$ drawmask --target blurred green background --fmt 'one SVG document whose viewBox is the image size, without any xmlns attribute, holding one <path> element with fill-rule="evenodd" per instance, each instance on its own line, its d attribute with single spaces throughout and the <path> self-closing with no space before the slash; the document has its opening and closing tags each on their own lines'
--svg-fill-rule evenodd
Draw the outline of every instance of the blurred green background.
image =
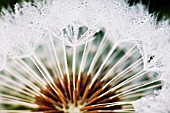
<svg viewBox="0 0 170 113">
<path fill-rule="evenodd" d="M 159 21 L 162 18 L 170 18 L 170 0 L 125 0 L 128 1 L 129 5 L 133 5 L 137 3 L 141 3 L 145 5 L 148 8 L 149 12 L 155 14 L 158 18 Z M 34 1 L 32 0 L 0 0 L 0 10 L 2 7 L 9 8 L 9 7 L 13 8 L 13 5 L 16 3 L 21 3 L 23 1 Z"/>
</svg>

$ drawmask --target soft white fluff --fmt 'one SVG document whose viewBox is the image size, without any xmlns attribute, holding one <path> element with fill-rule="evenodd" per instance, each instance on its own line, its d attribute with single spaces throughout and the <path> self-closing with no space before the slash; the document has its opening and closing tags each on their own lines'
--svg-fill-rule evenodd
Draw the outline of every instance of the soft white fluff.
<svg viewBox="0 0 170 113">
<path fill-rule="evenodd" d="M 130 7 L 122 0 L 55 0 L 49 3 L 36 4 L 33 6 L 29 3 L 23 3 L 21 7 L 17 5 L 15 7 L 15 13 L 10 14 L 8 11 L 4 10 L 3 15 L 0 20 L 0 53 L 2 57 L 0 57 L 0 61 L 4 62 L 5 56 L 9 56 L 10 58 L 19 57 L 24 57 L 30 55 L 35 48 L 36 44 L 43 34 L 48 33 L 55 36 L 64 41 L 70 46 L 76 46 L 83 43 L 87 40 L 89 40 L 88 36 L 92 34 L 98 30 L 98 28 L 105 28 L 109 33 L 111 40 L 116 43 L 127 42 L 133 43 L 137 45 L 140 49 L 142 54 L 146 69 L 149 69 L 161 71 L 164 76 L 160 77 L 165 83 L 164 87 L 157 95 L 147 97 L 140 100 L 133 104 L 137 112 L 142 113 L 166 113 L 170 112 L 170 93 L 169 95 L 170 89 L 168 85 L 167 86 L 170 77 L 168 72 L 166 71 L 170 69 L 168 65 L 170 62 L 169 58 L 170 54 L 169 44 L 170 38 L 170 27 L 167 21 L 162 21 L 157 24 L 153 16 L 149 14 L 142 5 L 139 5 Z M 79 39 L 76 36 L 78 32 L 78 26 L 87 26 L 89 31 L 88 34 L 84 35 Z M 60 37 L 65 28 L 69 33 L 74 33 L 73 37 Z M 4 67 L 4 63 L 1 63 L 0 67 Z M 149 61 L 152 55 L 153 59 Z M 70 28 L 72 29 L 70 32 Z"/>
</svg>

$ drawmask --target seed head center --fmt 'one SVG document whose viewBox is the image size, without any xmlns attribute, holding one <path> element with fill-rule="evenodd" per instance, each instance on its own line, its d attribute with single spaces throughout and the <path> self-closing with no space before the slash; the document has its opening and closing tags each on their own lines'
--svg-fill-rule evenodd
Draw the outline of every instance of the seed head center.
<svg viewBox="0 0 170 113">
<path fill-rule="evenodd" d="M 70 107 L 66 108 L 64 107 L 62 110 L 66 113 L 74 113 L 72 112 L 77 113 L 82 113 L 84 112 L 80 109 L 85 106 L 83 105 L 81 105 L 79 101 L 76 107 L 74 104 L 75 103 L 69 102 L 68 106 Z"/>
</svg>

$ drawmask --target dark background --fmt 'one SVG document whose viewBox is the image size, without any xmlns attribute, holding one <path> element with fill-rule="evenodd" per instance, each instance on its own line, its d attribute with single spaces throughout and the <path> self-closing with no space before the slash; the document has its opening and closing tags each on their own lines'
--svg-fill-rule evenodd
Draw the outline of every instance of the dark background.
<svg viewBox="0 0 170 113">
<path fill-rule="evenodd" d="M 33 2 L 33 0 L 0 0 L 0 12 L 2 8 L 10 9 L 11 7 L 13 9 L 14 4 L 23 2 L 24 1 L 29 1 Z"/>
<path fill-rule="evenodd" d="M 131 5 L 135 5 L 137 3 L 141 3 L 145 5 L 148 9 L 150 13 L 152 13 L 158 17 L 158 21 L 159 20 L 164 17 L 164 18 L 167 17 L 165 18 L 170 18 L 170 0 L 128 0 L 130 6 Z M 7 8 L 12 7 L 13 9 L 13 5 L 16 3 L 21 3 L 23 1 L 34 1 L 32 0 L 0 0 L 0 10 L 3 7 Z"/>
<path fill-rule="evenodd" d="M 161 18 L 169 18 L 170 20 L 170 0 L 128 0 L 130 5 L 136 4 L 137 3 L 141 3 L 143 4 L 148 8 L 149 12 L 155 14 L 158 18 L 159 21 Z"/>
</svg>

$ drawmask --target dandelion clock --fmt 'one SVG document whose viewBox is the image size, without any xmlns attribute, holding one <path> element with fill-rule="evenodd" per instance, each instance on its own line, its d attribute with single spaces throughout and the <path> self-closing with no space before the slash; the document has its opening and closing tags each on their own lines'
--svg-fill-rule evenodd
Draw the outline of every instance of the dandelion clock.
<svg viewBox="0 0 170 113">
<path fill-rule="evenodd" d="M 166 113 L 170 112 L 169 94 L 170 88 L 169 72 L 170 64 L 169 55 L 170 27 L 167 21 L 162 21 L 157 23 L 154 17 L 148 13 L 142 5 L 138 5 L 129 7 L 123 0 L 53 0 L 53 1 L 34 3 L 27 3 L 25 2 L 20 5 L 15 5 L 14 13 L 9 13 L 9 11 L 3 10 L 0 20 L 0 63 L 0 112 L 3 113 L 89 113 Z"/>
</svg>

